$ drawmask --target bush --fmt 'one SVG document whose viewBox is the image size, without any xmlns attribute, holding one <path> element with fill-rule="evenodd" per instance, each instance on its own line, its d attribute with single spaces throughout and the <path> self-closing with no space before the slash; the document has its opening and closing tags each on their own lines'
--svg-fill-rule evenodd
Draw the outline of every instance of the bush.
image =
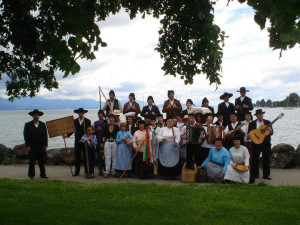
<svg viewBox="0 0 300 225">
<path fill-rule="evenodd" d="M 12 150 L 8 148 L 7 147 L 4 151 L 4 157 L 2 162 L 3 163 L 1 164 L 8 165 L 12 164 L 16 162 L 16 156 L 14 155 Z"/>
</svg>

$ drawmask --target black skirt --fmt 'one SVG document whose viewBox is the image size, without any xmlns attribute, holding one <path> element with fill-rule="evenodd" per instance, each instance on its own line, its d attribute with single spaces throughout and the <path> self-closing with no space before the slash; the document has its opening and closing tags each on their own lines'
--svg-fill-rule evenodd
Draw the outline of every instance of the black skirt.
<svg viewBox="0 0 300 225">
<path fill-rule="evenodd" d="M 172 177 L 180 175 L 182 167 L 181 166 L 180 159 L 179 162 L 173 167 L 166 167 L 161 164 L 159 160 L 158 161 L 158 172 L 160 175 L 168 177 Z"/>
<path fill-rule="evenodd" d="M 134 169 L 134 175 L 139 178 L 150 178 L 151 175 L 153 175 L 153 167 L 151 163 L 147 163 L 144 161 L 143 160 L 143 152 L 138 152 L 134 160 L 134 166 L 133 171 Z"/>
</svg>

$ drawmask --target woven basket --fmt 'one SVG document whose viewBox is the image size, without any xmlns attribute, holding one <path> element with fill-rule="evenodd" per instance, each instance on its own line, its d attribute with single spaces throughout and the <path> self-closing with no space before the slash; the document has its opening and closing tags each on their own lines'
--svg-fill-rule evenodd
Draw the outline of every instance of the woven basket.
<svg viewBox="0 0 300 225">
<path fill-rule="evenodd" d="M 194 170 L 186 169 L 186 163 L 183 165 L 181 177 L 182 182 L 187 183 L 194 183 L 195 181 L 196 174 L 197 172 L 197 168 L 195 163 L 194 166 Z"/>
</svg>

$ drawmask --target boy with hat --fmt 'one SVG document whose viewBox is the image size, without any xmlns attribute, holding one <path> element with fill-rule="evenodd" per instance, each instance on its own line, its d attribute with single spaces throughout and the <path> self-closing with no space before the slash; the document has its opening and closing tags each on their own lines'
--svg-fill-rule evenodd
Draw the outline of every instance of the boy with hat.
<svg viewBox="0 0 300 225">
<path fill-rule="evenodd" d="M 166 113 L 167 118 L 173 118 L 177 116 L 181 113 L 182 109 L 182 107 L 180 101 L 174 98 L 175 93 L 174 92 L 173 90 L 169 90 L 168 93 L 168 97 L 169 99 L 165 101 L 163 107 L 162 112 L 165 113 Z"/>
<path fill-rule="evenodd" d="M 79 108 L 73 111 L 78 114 L 78 118 L 74 120 L 75 125 L 76 129 L 75 134 L 75 140 L 74 144 L 75 148 L 75 172 L 73 176 L 78 176 L 80 172 L 81 155 L 83 154 L 84 164 L 85 170 L 85 174 L 87 174 L 87 161 L 85 152 L 85 148 L 84 144 L 80 141 L 82 137 L 86 132 L 86 128 L 90 126 L 91 126 L 91 121 L 83 116 L 83 115 L 89 111 L 82 108 Z M 64 135 L 63 134 L 63 138 L 69 137 L 75 132 Z"/>
<path fill-rule="evenodd" d="M 112 90 L 110 90 L 109 94 L 109 98 L 106 102 L 106 103 L 103 108 L 103 110 L 106 114 L 107 115 L 114 112 L 114 110 L 120 110 L 120 112 L 122 112 L 122 108 L 121 104 L 119 100 L 115 98 L 115 92 Z"/>
<path fill-rule="evenodd" d="M 253 110 L 253 106 L 251 98 L 245 96 L 247 91 L 248 92 L 250 91 L 245 89 L 247 88 L 243 87 L 241 87 L 239 91 L 236 92 L 240 92 L 240 97 L 235 99 L 235 109 L 237 110 L 239 121 L 241 121 L 245 120 L 245 112 Z"/>
<path fill-rule="evenodd" d="M 260 144 L 256 144 L 252 141 L 252 158 L 250 174 L 250 183 L 254 183 L 256 178 L 260 177 L 259 176 L 259 159 L 261 152 L 262 154 L 263 170 L 263 179 L 271 180 L 270 175 L 270 168 L 271 146 L 271 135 L 273 135 L 273 129 L 271 125 L 269 128 L 268 126 L 269 135 L 265 137 L 264 141 Z M 260 125 L 266 125 L 270 124 L 270 121 L 264 119 L 264 114 L 265 112 L 261 109 L 257 109 L 254 115 L 255 115 L 257 119 L 249 123 L 249 127 L 248 131 L 249 133 L 253 130 L 259 128 Z M 251 138 L 251 134 L 248 134 L 248 138 L 252 139 Z"/>
<path fill-rule="evenodd" d="M 214 125 L 221 126 L 225 129 L 227 125 L 228 124 L 224 121 L 224 117 L 222 113 L 221 112 L 217 112 L 215 115 L 216 118 L 217 116 L 217 120 L 214 124 Z"/>
<path fill-rule="evenodd" d="M 141 114 L 142 117 L 149 116 L 153 115 L 157 117 L 158 116 L 160 115 L 160 112 L 158 107 L 154 104 L 154 100 L 152 96 L 148 96 L 147 101 L 148 105 L 143 107 Z"/>
<path fill-rule="evenodd" d="M 135 101 L 135 95 L 134 93 L 130 93 L 128 99 L 129 97 L 129 101 L 128 102 L 124 104 L 123 109 L 123 114 L 125 114 L 129 112 L 135 112 L 135 116 L 134 119 L 136 122 L 138 114 L 141 113 L 140 105 Z"/>
<path fill-rule="evenodd" d="M 235 112 L 235 108 L 233 104 L 230 101 L 229 103 L 229 98 L 233 96 L 233 94 L 225 92 L 224 94 L 220 96 L 220 99 L 224 101 L 218 105 L 218 112 L 222 113 L 224 117 L 224 121 L 227 123 L 230 123 L 230 114 L 234 112 Z"/>
<path fill-rule="evenodd" d="M 39 165 L 40 171 L 40 177 L 43 178 L 47 178 L 44 165 L 46 156 L 46 151 L 48 146 L 48 142 L 47 131 L 45 124 L 41 121 L 39 119 L 44 113 L 36 109 L 28 113 L 34 119 L 31 121 L 26 123 L 24 127 L 24 138 L 26 146 L 26 150 L 28 153 L 29 158 L 29 162 L 28 177 L 31 179 L 33 179 L 35 175 L 35 163 L 37 160 Z"/>
<path fill-rule="evenodd" d="M 247 111 L 246 110 L 244 114 L 245 120 L 241 122 L 243 125 L 244 126 L 240 129 L 242 129 L 244 133 L 244 145 L 248 150 L 250 157 L 249 162 L 250 160 L 250 164 L 251 164 L 252 156 L 252 146 L 251 141 L 248 137 L 248 135 L 249 125 L 252 120 L 251 121 L 252 117 L 251 112 Z"/>
</svg>

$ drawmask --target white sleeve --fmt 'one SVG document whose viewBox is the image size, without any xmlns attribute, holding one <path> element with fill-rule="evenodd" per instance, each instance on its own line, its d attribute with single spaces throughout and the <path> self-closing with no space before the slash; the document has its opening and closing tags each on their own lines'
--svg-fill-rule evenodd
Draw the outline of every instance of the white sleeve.
<svg viewBox="0 0 300 225">
<path fill-rule="evenodd" d="M 157 135 L 157 138 L 158 142 L 162 142 L 163 134 L 163 129 L 164 128 L 160 129 Z"/>
<path fill-rule="evenodd" d="M 174 127 L 174 130 L 175 142 L 178 143 L 180 142 L 180 132 L 178 128 Z"/>
<path fill-rule="evenodd" d="M 229 132 L 229 126 L 227 125 L 224 131 L 225 133 L 225 134 Z"/>
<path fill-rule="evenodd" d="M 245 163 L 245 166 L 249 166 L 249 160 L 250 156 L 247 148 L 245 146 L 243 150 L 243 155 Z"/>
</svg>

